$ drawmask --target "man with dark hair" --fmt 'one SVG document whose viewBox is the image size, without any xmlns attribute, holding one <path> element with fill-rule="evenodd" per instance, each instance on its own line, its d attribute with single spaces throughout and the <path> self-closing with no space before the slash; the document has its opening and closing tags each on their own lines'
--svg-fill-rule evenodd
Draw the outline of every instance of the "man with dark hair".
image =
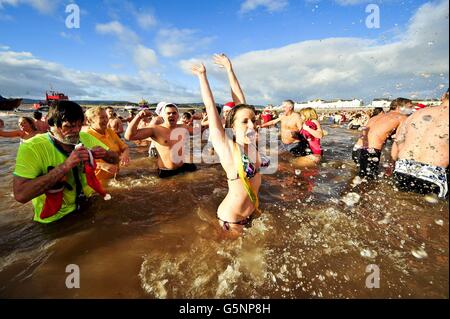
<svg viewBox="0 0 450 319">
<path fill-rule="evenodd" d="M 371 118 L 376 116 L 382 113 L 384 113 L 384 109 L 381 107 L 378 107 L 374 108 L 374 109 L 371 115 Z"/>
<path fill-rule="evenodd" d="M 125 133 L 125 138 L 130 141 L 150 138 L 157 151 L 158 157 L 158 177 L 164 178 L 176 175 L 185 172 L 194 172 L 197 168 L 193 163 L 184 163 L 185 147 L 185 141 L 189 139 L 189 135 L 192 131 L 192 129 L 183 124 L 177 124 L 179 113 L 178 107 L 174 103 L 160 102 L 157 107 L 156 112 L 158 116 L 155 121 L 151 123 L 149 127 L 139 129 L 139 124 L 143 118 L 152 115 L 148 109 L 140 111 L 134 119 L 129 124 Z M 164 122 L 156 122 L 160 117 Z"/>
<path fill-rule="evenodd" d="M 41 223 L 51 223 L 79 209 L 83 197 L 90 197 L 94 191 L 88 184 L 86 173 L 86 162 L 92 162 L 91 156 L 97 159 L 102 159 L 110 163 L 117 163 L 119 159 L 118 155 L 114 152 L 109 151 L 105 145 L 89 134 L 80 131 L 84 120 L 84 115 L 80 105 L 71 101 L 56 101 L 50 108 L 48 116 L 48 123 L 51 129 L 48 133 L 38 135 L 26 141 L 20 145 L 17 153 L 16 164 L 13 181 L 13 190 L 15 199 L 23 204 L 32 200 L 34 208 L 34 220 Z"/>
<path fill-rule="evenodd" d="M 378 174 L 379 161 L 380 161 L 382 148 L 389 136 L 393 134 L 399 126 L 413 111 L 413 105 L 411 100 L 402 98 L 399 98 L 391 102 L 390 112 L 385 113 L 381 113 L 371 118 L 363 129 L 361 135 L 353 149 L 352 158 L 358 166 L 359 171 L 358 174 L 361 177 L 375 178 Z"/>
<path fill-rule="evenodd" d="M 44 133 L 48 131 L 49 127 L 48 123 L 42 120 L 42 113 L 39 111 L 33 111 L 34 123 L 37 131 L 40 133 Z"/>
<path fill-rule="evenodd" d="M 123 123 L 122 122 L 117 116 L 117 115 L 112 107 L 108 107 L 105 109 L 108 117 L 108 122 L 107 127 L 114 130 L 119 137 L 121 137 L 121 135 L 124 131 Z"/>
<path fill-rule="evenodd" d="M 192 126 L 193 122 L 193 117 L 191 113 L 189 112 L 184 112 L 182 115 L 182 123 L 187 126 Z"/>
<path fill-rule="evenodd" d="M 435 193 L 444 198 L 448 192 L 449 139 L 449 106 L 448 89 L 441 99 L 442 103 L 440 106 L 423 108 L 417 111 L 406 120 L 398 129 L 391 152 L 392 158 L 396 160 L 394 174 L 394 180 L 396 185 L 400 190 L 417 192 L 422 194 L 431 193 Z"/>
</svg>

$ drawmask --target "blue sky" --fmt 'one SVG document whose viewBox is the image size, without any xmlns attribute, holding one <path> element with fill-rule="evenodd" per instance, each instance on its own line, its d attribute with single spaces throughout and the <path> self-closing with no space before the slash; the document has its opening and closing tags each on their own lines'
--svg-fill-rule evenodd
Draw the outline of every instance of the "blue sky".
<svg viewBox="0 0 450 319">
<path fill-rule="evenodd" d="M 345 98 L 358 97 L 366 100 L 383 96 L 435 97 L 448 86 L 448 1 L 435 1 L 293 0 L 204 0 L 128 1 L 0 0 L 0 95 L 41 98 L 50 85 L 76 99 L 107 99 L 136 100 L 143 97 L 152 101 L 167 100 L 191 102 L 200 100 L 196 79 L 187 72 L 189 63 L 202 61 L 206 63 L 216 98 L 219 103 L 229 99 L 225 78 L 210 62 L 212 54 L 225 51 L 235 62 L 235 68 L 250 102 L 255 104 L 280 103 L 280 99 L 291 98 L 298 101 L 314 98 Z M 75 2 L 81 10 L 80 29 L 68 29 L 65 24 L 66 16 L 65 7 Z M 375 2 L 380 8 L 380 28 L 366 28 L 366 5 Z M 405 65 L 405 60 L 418 65 L 414 68 Z M 385 64 L 391 57 L 395 57 L 388 68 Z"/>
</svg>

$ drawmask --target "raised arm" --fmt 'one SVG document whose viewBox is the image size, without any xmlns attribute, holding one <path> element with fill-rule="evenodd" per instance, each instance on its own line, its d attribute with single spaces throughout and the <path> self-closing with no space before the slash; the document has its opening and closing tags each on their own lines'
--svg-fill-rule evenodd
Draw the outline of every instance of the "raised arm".
<svg viewBox="0 0 450 319">
<path fill-rule="evenodd" d="M 224 145 L 225 141 L 225 134 L 221 119 L 217 110 L 216 106 L 210 87 L 207 77 L 206 73 L 206 69 L 204 65 L 200 64 L 192 67 L 192 73 L 197 76 L 199 80 L 202 98 L 206 109 L 208 118 L 209 126 L 211 137 L 214 147 Z M 219 148 L 215 150 L 220 151 Z"/>
<path fill-rule="evenodd" d="M 267 122 L 261 125 L 260 127 L 263 128 L 265 127 L 274 125 L 281 121 L 281 116 L 279 117 L 278 118 Z"/>
<path fill-rule="evenodd" d="M 0 130 L 0 137 L 14 138 L 15 137 L 23 137 L 23 132 L 19 130 L 11 131 L 4 131 Z"/>
<path fill-rule="evenodd" d="M 226 69 L 231 89 L 232 96 L 233 102 L 237 105 L 242 104 L 246 104 L 245 96 L 241 88 L 233 69 L 231 62 L 228 57 L 224 54 L 215 54 L 214 57 L 214 62 L 222 68 Z"/>
<path fill-rule="evenodd" d="M 141 120 L 145 117 L 150 115 L 150 111 L 144 110 L 138 113 L 129 124 L 126 131 L 124 136 L 126 140 L 143 140 L 150 137 L 153 137 L 154 133 L 153 129 L 152 128 L 148 128 L 138 129 L 138 126 Z"/>
</svg>

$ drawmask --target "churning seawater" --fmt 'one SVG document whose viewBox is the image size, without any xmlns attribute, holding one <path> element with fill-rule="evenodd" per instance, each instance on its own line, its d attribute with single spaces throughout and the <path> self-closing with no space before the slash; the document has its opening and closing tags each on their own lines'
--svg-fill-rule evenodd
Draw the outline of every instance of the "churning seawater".
<svg viewBox="0 0 450 319">
<path fill-rule="evenodd" d="M 324 157 L 320 166 L 313 169 L 296 169 L 287 158 L 280 158 L 277 173 L 263 176 L 259 203 L 263 214 L 241 238 L 232 241 L 221 236 L 216 219 L 216 210 L 227 191 L 227 182 L 221 165 L 200 164 L 197 172 L 163 180 L 156 178 L 156 161 L 147 157 L 147 149 L 131 145 L 132 163 L 107 187 L 113 198 L 106 202 L 97 197 L 82 213 L 72 214 L 60 221 L 49 225 L 33 223 L 31 202 L 25 205 L 15 202 L 12 193 L 12 173 L 19 139 L 0 139 L 0 296 L 8 298 L 310 298 L 448 298 L 448 201 L 433 197 L 396 191 L 390 181 L 389 152 L 384 152 L 381 165 L 384 177 L 370 185 L 355 179 L 356 166 L 351 159 L 351 150 L 359 132 L 324 125 L 329 135 L 323 139 Z M 80 267 L 80 289 L 66 289 L 66 267 L 71 263 Z M 370 265 L 376 265 L 380 272 L 380 288 L 366 288 L 366 278 L 372 273 L 365 270 Z M 17 126 L 17 113 L 0 113 L 8 130 Z"/>
</svg>

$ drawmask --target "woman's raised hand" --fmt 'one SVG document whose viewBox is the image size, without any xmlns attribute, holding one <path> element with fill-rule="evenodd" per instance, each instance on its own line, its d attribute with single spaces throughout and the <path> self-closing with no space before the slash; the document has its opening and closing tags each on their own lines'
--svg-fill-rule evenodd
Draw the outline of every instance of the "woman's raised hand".
<svg viewBox="0 0 450 319">
<path fill-rule="evenodd" d="M 231 62 L 228 57 L 224 54 L 223 53 L 221 54 L 215 54 L 213 58 L 215 64 L 222 68 L 224 68 L 228 70 L 230 70 L 232 66 L 231 63 Z"/>
<path fill-rule="evenodd" d="M 206 69 L 203 63 L 199 63 L 201 64 L 193 65 L 191 68 L 191 70 L 193 74 L 198 76 L 206 73 Z"/>
</svg>

